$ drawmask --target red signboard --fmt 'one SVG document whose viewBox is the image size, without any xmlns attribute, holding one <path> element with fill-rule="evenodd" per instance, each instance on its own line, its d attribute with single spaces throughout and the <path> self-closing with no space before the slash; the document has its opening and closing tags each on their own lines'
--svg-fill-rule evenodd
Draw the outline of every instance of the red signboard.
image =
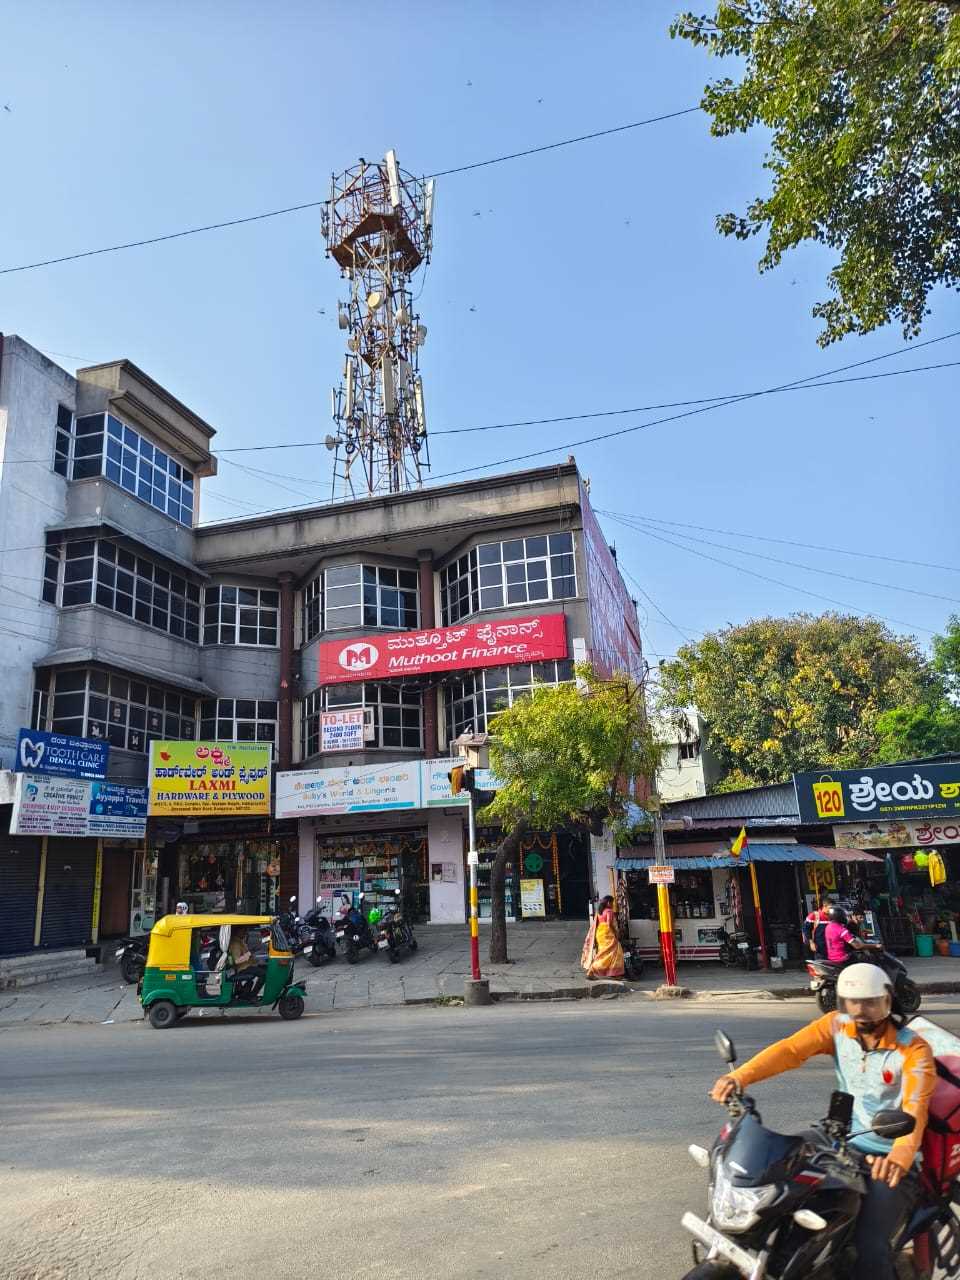
<svg viewBox="0 0 960 1280">
<path fill-rule="evenodd" d="M 380 634 L 366 638 L 328 642 L 319 647 L 319 680 L 322 685 L 344 682 L 408 677 L 437 672 L 537 662 L 568 657 L 565 614 L 556 613 L 389 635 Z"/>
</svg>

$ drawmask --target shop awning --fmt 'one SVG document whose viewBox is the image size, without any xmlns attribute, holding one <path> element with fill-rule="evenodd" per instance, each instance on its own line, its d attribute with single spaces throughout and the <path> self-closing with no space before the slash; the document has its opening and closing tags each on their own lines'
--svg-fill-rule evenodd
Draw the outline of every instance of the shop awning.
<svg viewBox="0 0 960 1280">
<path fill-rule="evenodd" d="M 701 852 L 702 844 L 697 846 L 698 852 L 685 856 L 682 846 L 674 846 L 667 851 L 666 861 L 680 869 L 699 870 L 730 868 L 747 865 L 751 861 L 759 863 L 801 863 L 821 861 L 845 862 L 882 861 L 874 855 L 856 850 L 842 850 L 799 844 L 763 843 L 750 841 L 745 857 L 733 858 L 725 846 L 719 846 L 715 855 L 706 855 Z M 615 863 L 616 870 L 644 870 L 657 862 L 651 855 L 634 850 L 625 850 Z"/>
</svg>

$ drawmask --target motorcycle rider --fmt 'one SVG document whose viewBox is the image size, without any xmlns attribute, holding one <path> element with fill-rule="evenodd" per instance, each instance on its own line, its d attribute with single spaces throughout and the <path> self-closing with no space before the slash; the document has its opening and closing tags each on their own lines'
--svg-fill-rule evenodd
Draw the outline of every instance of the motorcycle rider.
<svg viewBox="0 0 960 1280">
<path fill-rule="evenodd" d="M 893 991 L 885 971 L 873 964 L 856 963 L 841 971 L 837 984 L 838 1009 L 766 1049 L 739 1068 L 715 1081 L 710 1097 L 724 1103 L 736 1091 L 798 1067 L 817 1053 L 834 1057 L 838 1088 L 854 1097 L 852 1132 L 868 1131 L 850 1140 L 850 1147 L 864 1158 L 870 1174 L 856 1229 L 856 1280 L 897 1280 L 891 1239 L 911 1208 L 917 1193 L 914 1165 L 926 1125 L 929 1102 L 936 1080 L 933 1055 L 925 1040 L 907 1027 L 893 1008 Z M 868 1132 L 876 1112 L 898 1107 L 916 1118 L 913 1132 L 892 1142 Z"/>
<path fill-rule="evenodd" d="M 810 911 L 804 921 L 801 932 L 805 946 L 819 958 L 826 960 L 826 951 L 824 938 L 826 925 L 829 921 L 829 911 L 835 903 L 828 901 L 822 906 Z"/>
<path fill-rule="evenodd" d="M 824 944 L 827 961 L 832 964 L 846 964 L 855 951 L 877 951 L 876 945 L 863 942 L 848 928 L 847 914 L 840 906 L 832 905 L 827 912 L 828 920 L 824 932 Z"/>
</svg>

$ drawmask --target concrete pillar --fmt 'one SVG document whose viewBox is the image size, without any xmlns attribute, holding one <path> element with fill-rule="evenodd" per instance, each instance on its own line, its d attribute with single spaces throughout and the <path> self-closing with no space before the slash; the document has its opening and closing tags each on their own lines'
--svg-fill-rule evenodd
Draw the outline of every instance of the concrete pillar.
<svg viewBox="0 0 960 1280">
<path fill-rule="evenodd" d="M 293 674 L 294 652 L 294 581 L 292 573 L 279 574 L 280 598 L 280 624 L 279 628 L 280 654 L 279 711 L 277 759 L 279 769 L 285 771 L 291 768 L 293 753 Z"/>
<path fill-rule="evenodd" d="M 421 627 L 426 630 L 436 626 L 435 608 L 433 557 L 432 549 L 418 549 L 420 613 Z M 423 696 L 424 748 L 426 757 L 430 759 L 437 758 L 439 754 L 437 703 L 437 689 L 431 685 L 425 689 Z"/>
</svg>

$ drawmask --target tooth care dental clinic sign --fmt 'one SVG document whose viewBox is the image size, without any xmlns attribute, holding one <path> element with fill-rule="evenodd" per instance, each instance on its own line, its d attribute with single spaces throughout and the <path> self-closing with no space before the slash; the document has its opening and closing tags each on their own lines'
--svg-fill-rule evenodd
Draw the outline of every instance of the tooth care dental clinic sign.
<svg viewBox="0 0 960 1280">
<path fill-rule="evenodd" d="M 150 758 L 148 778 L 150 816 L 192 817 L 269 814 L 271 805 L 271 779 L 272 743 L 197 742 L 152 741 L 150 745 Z"/>
<path fill-rule="evenodd" d="M 319 649 L 319 681 L 325 685 L 345 682 L 407 677 L 442 671 L 539 662 L 567 657 L 566 619 L 562 612 L 475 624 L 323 643 Z"/>
</svg>

